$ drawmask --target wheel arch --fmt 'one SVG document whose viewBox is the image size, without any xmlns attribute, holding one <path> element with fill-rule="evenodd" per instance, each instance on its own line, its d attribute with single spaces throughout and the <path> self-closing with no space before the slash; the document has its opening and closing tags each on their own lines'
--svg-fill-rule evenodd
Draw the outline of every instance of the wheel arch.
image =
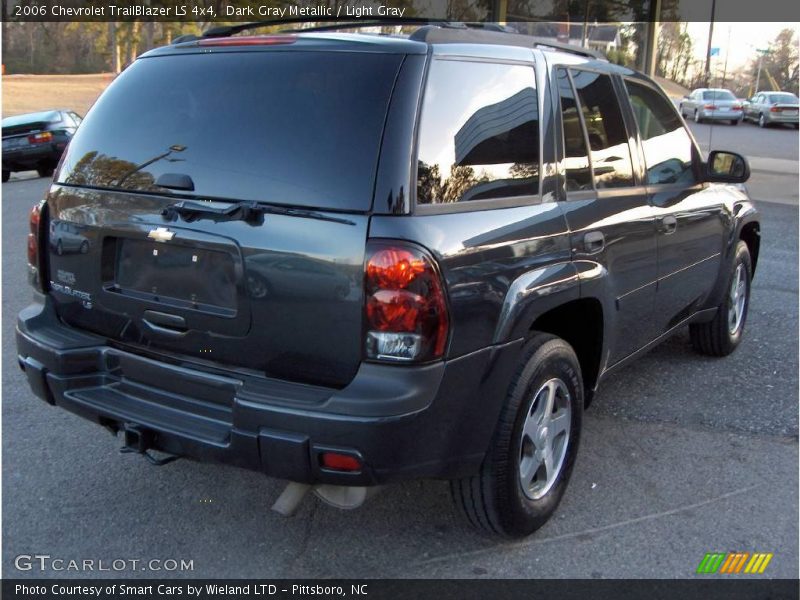
<svg viewBox="0 0 800 600">
<path fill-rule="evenodd" d="M 568 301 L 538 316 L 531 326 L 529 331 L 549 333 L 563 339 L 573 348 L 580 364 L 584 387 L 585 405 L 590 403 L 600 375 L 605 329 L 602 303 L 597 298 L 587 297 Z"/>
<path fill-rule="evenodd" d="M 752 271 L 752 275 L 755 274 L 760 248 L 760 224 L 756 221 L 751 221 L 743 225 L 740 230 L 739 239 L 745 242 L 751 257 Z"/>
</svg>

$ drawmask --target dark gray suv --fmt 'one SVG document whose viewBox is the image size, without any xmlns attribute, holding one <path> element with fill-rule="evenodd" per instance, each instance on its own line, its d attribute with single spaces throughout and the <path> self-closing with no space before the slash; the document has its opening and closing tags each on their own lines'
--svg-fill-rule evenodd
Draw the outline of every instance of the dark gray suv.
<svg viewBox="0 0 800 600">
<path fill-rule="evenodd" d="M 36 301 L 18 316 L 18 360 L 37 396 L 122 434 L 125 448 L 159 463 L 178 455 L 228 463 L 292 481 L 275 506 L 288 514 L 309 488 L 337 506 L 356 507 L 372 486 L 412 478 L 450 479 L 454 501 L 476 527 L 497 534 L 524 537 L 551 516 L 566 488 L 578 450 L 583 412 L 605 374 L 618 369 L 686 325 L 699 352 L 724 357 L 741 342 L 759 247 L 759 219 L 741 183 L 750 175 L 745 158 L 713 151 L 705 161 L 674 106 L 652 80 L 584 50 L 509 33 L 443 24 L 420 26 L 407 36 L 318 32 L 243 37 L 230 27 L 146 53 L 126 69 L 93 106 L 65 153 L 47 197 L 31 212 L 28 256 Z M 80 251 L 57 252 L 64 231 L 81 240 Z"/>
</svg>

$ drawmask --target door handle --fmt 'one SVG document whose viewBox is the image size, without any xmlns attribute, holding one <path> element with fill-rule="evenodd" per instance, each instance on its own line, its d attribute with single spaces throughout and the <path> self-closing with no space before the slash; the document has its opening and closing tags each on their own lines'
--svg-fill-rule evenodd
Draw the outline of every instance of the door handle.
<svg viewBox="0 0 800 600">
<path fill-rule="evenodd" d="M 179 316 L 149 310 L 144 311 L 142 322 L 145 326 L 153 332 L 162 334 L 171 337 L 181 337 L 187 333 L 186 323 L 184 318 Z"/>
<path fill-rule="evenodd" d="M 604 249 L 605 241 L 604 234 L 599 231 L 594 231 L 584 234 L 584 248 L 587 253 L 596 253 L 601 251 Z"/>
<path fill-rule="evenodd" d="M 671 234 L 675 232 L 677 228 L 677 219 L 673 216 L 666 216 L 661 218 L 661 231 L 665 234 Z"/>
</svg>

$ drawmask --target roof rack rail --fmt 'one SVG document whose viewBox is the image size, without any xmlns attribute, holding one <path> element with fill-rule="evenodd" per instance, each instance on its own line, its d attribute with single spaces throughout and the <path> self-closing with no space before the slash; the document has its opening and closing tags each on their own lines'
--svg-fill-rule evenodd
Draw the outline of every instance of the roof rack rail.
<svg viewBox="0 0 800 600">
<path fill-rule="evenodd" d="M 498 44 L 528 47 L 545 47 L 552 48 L 590 58 L 607 60 L 604 54 L 598 51 L 574 45 L 551 41 L 546 39 L 510 31 L 507 27 L 500 30 L 490 27 L 480 27 L 484 24 L 463 24 L 465 27 L 438 27 L 434 24 L 421 27 L 408 37 L 412 40 L 433 43 L 461 43 Z"/>
<path fill-rule="evenodd" d="M 379 17 L 366 20 L 350 21 L 337 18 L 320 18 L 311 20 L 303 17 L 292 18 L 258 21 L 213 27 L 202 33 L 203 38 L 227 37 L 252 29 L 263 27 L 286 25 L 297 25 L 310 22 L 331 23 L 307 28 L 281 29 L 281 33 L 332 31 L 346 29 L 387 26 L 420 25 L 420 27 L 409 36 L 409 40 L 430 43 L 477 43 L 510 45 L 526 47 L 547 47 L 590 58 L 607 60 L 603 52 L 515 32 L 510 28 L 497 23 L 467 22 L 455 22 L 438 19 L 416 18 Z M 176 39 L 173 43 L 198 39 L 196 36 L 188 35 Z"/>
<path fill-rule="evenodd" d="M 554 42 L 533 36 L 529 36 L 534 40 L 534 46 L 551 48 L 587 57 L 599 59 L 608 61 L 607 57 L 603 52 L 573 45 L 571 44 L 559 42 Z"/>
<path fill-rule="evenodd" d="M 259 21 L 213 27 L 203 32 L 202 38 L 225 37 L 234 35 L 247 30 L 271 26 L 308 23 L 309 22 L 329 22 L 334 24 L 307 28 L 297 31 L 321 31 L 360 27 L 418 25 L 440 24 L 444 26 L 450 26 L 449 22 L 440 19 L 384 17 L 371 18 L 367 21 L 353 22 L 331 17 L 325 17 L 309 19 L 308 17 L 291 18 Z"/>
</svg>

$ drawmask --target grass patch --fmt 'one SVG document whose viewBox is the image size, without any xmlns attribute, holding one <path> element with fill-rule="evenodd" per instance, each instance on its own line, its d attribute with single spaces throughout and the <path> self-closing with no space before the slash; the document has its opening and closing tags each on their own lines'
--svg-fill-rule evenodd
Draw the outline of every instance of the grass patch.
<svg viewBox="0 0 800 600">
<path fill-rule="evenodd" d="M 103 74 L 75 75 L 9 75 L 2 78 L 3 87 L 2 102 L 3 117 L 31 112 L 52 109 L 72 109 L 83 117 L 98 96 L 113 79 L 113 75 L 109 73 Z"/>
</svg>

